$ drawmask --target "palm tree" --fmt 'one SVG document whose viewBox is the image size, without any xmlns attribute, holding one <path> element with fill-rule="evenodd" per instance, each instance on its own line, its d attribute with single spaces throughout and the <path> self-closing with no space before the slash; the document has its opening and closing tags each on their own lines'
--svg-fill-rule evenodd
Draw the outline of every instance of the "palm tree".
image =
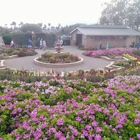
<svg viewBox="0 0 140 140">
<path fill-rule="evenodd" d="M 38 23 L 39 26 L 42 27 L 42 23 Z"/>
<path fill-rule="evenodd" d="M 44 30 L 47 28 L 46 23 L 43 27 L 43 31 Z"/>
<path fill-rule="evenodd" d="M 60 29 L 61 24 L 59 22 L 58 26 Z"/>
<path fill-rule="evenodd" d="M 51 25 L 51 23 L 48 23 L 49 28 Z"/>
<path fill-rule="evenodd" d="M 12 29 L 12 25 L 13 25 L 12 23 L 10 24 L 11 26 Z"/>
<path fill-rule="evenodd" d="M 7 28 L 7 24 L 5 24 L 4 27 Z"/>
<path fill-rule="evenodd" d="M 23 22 L 20 22 L 20 28 L 23 24 Z"/>
<path fill-rule="evenodd" d="M 16 25 L 16 22 L 13 21 L 12 24 L 14 27 L 15 29 Z"/>
</svg>

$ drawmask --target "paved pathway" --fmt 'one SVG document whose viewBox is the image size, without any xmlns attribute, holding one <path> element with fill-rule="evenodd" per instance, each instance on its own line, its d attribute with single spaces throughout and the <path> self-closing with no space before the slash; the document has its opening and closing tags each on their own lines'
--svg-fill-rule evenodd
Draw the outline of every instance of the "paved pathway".
<svg viewBox="0 0 140 140">
<path fill-rule="evenodd" d="M 88 70 L 93 68 L 96 69 L 102 69 L 109 64 L 111 63 L 109 61 L 98 58 L 94 58 L 82 55 L 83 51 L 84 52 L 83 50 L 79 50 L 77 47 L 73 46 L 63 46 L 64 48 L 64 50 L 62 51 L 69 52 L 78 56 L 82 57 L 84 59 L 84 63 L 77 66 L 68 67 L 64 68 L 53 68 L 54 70 L 61 71 L 65 70 L 68 71 L 73 71 L 81 69 Z M 5 60 L 5 66 L 9 68 L 14 68 L 20 70 L 24 68 L 24 69 L 29 70 L 33 70 L 31 69 L 38 70 L 49 70 L 52 68 L 42 67 L 44 66 L 39 66 L 35 65 L 33 60 L 38 56 L 39 56 L 45 52 L 42 50 L 37 49 L 38 54 L 34 56 L 22 57 L 21 57 L 10 59 Z M 49 51 L 55 51 L 54 49 L 50 49 Z"/>
</svg>

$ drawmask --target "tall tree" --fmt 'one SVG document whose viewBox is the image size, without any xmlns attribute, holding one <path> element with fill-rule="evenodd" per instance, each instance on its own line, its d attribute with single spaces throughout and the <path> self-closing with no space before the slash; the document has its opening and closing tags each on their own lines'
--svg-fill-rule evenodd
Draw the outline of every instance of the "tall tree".
<svg viewBox="0 0 140 140">
<path fill-rule="evenodd" d="M 23 26 L 23 22 L 20 22 L 19 26 L 21 26 L 19 27 Z"/>
<path fill-rule="evenodd" d="M 100 24 L 109 25 L 111 24 L 116 25 L 127 25 L 133 28 L 134 28 L 138 29 L 140 26 L 140 0 L 112 0 L 110 3 L 106 3 L 102 6 L 106 6 L 105 7 L 102 12 L 102 16 L 100 18 Z"/>
<path fill-rule="evenodd" d="M 31 32 L 33 31 L 35 33 L 41 33 L 42 31 L 42 29 L 39 25 L 35 24 L 25 24 L 21 27 L 21 31 L 25 33 L 28 32 L 32 33 Z"/>
<path fill-rule="evenodd" d="M 48 23 L 49 28 L 51 25 L 51 23 Z"/>
<path fill-rule="evenodd" d="M 44 31 L 47 27 L 46 24 L 44 24 L 43 29 Z"/>
<path fill-rule="evenodd" d="M 7 28 L 7 24 L 5 24 L 4 27 Z"/>
<path fill-rule="evenodd" d="M 16 22 L 13 21 L 12 24 L 14 29 L 16 26 Z"/>
<path fill-rule="evenodd" d="M 38 23 L 38 25 L 42 28 L 43 23 L 42 25 L 42 23 Z"/>
</svg>

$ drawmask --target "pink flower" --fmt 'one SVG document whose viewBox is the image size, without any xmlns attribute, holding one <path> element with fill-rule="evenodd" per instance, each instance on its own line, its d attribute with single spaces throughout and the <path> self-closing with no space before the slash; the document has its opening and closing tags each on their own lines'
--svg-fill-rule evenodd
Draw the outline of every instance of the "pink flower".
<svg viewBox="0 0 140 140">
<path fill-rule="evenodd" d="M 17 112 L 21 113 L 19 112 L 22 112 L 22 110 L 23 109 L 19 108 L 18 107 Z"/>
<path fill-rule="evenodd" d="M 59 125 L 59 126 L 64 124 L 63 120 L 61 118 L 57 121 L 57 125 Z"/>
<path fill-rule="evenodd" d="M 95 127 L 97 127 L 98 123 L 99 122 L 94 122 L 96 121 L 92 122 L 92 126 Z"/>
<path fill-rule="evenodd" d="M 81 117 L 77 116 L 76 119 L 76 120 L 80 122 L 82 120 Z"/>
<path fill-rule="evenodd" d="M 78 135 L 78 133 L 77 129 L 72 129 L 72 134 L 76 136 Z"/>
<path fill-rule="evenodd" d="M 140 119 L 136 118 L 135 118 L 134 122 L 135 124 L 139 124 L 140 123 Z"/>
<path fill-rule="evenodd" d="M 58 131 L 60 132 L 56 132 L 55 137 L 56 135 L 56 138 L 60 139 L 62 136 L 62 132 Z"/>
<path fill-rule="evenodd" d="M 97 127 L 96 129 L 96 133 L 98 133 L 102 131 L 102 128 L 101 127 Z"/>
<path fill-rule="evenodd" d="M 42 128 L 45 129 L 47 125 L 47 123 L 45 121 L 43 125 L 42 123 Z"/>
<path fill-rule="evenodd" d="M 66 138 L 64 136 L 59 139 L 60 140 L 66 140 Z"/>
<path fill-rule="evenodd" d="M 140 140 L 140 134 L 137 134 L 138 140 Z"/>
<path fill-rule="evenodd" d="M 13 110 L 12 113 L 14 116 L 17 112 L 17 110 Z"/>
<path fill-rule="evenodd" d="M 101 140 L 101 137 L 98 133 L 94 138 L 94 140 Z"/>
</svg>

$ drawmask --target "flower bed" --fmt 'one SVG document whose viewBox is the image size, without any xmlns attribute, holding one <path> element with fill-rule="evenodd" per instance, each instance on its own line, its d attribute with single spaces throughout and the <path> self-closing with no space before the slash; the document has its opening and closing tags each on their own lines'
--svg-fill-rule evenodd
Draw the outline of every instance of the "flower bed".
<svg viewBox="0 0 140 140">
<path fill-rule="evenodd" d="M 34 49 L 26 48 L 1 48 L 0 51 L 0 55 L 3 56 L 7 56 L 18 55 L 19 57 L 28 56 L 36 55 L 37 53 L 37 51 L 36 53 Z"/>
<path fill-rule="evenodd" d="M 140 75 L 140 67 L 133 63 L 130 65 L 126 65 L 120 69 L 117 70 L 116 66 L 115 68 L 111 70 L 110 68 L 108 69 L 100 70 L 96 70 L 92 69 L 88 71 L 81 70 L 69 73 L 67 73 L 65 77 L 63 78 L 72 80 L 76 79 L 80 79 L 88 81 L 95 82 L 103 81 L 108 79 L 113 78 L 116 76 L 121 75 Z"/>
<path fill-rule="evenodd" d="M 19 140 L 23 139 L 38 140 L 50 140 L 54 139 L 59 140 L 73 140 L 77 139 L 82 140 L 86 139 L 91 140 L 116 140 L 114 139 L 139 140 L 140 138 L 140 76 L 129 76 L 124 77 L 120 76 L 113 79 L 106 81 L 102 83 L 91 83 L 78 80 L 79 81 L 50 80 L 45 83 L 39 82 L 30 83 L 20 82 L 14 82 L 5 80 L 0 82 L 0 87 L 1 91 L 0 96 L 0 134 L 1 140 Z"/>
<path fill-rule="evenodd" d="M 128 49 L 122 48 L 113 48 L 111 49 L 101 50 L 87 51 L 83 53 L 84 55 L 98 58 L 102 56 L 108 56 L 109 57 L 110 55 L 111 59 L 113 57 L 114 59 L 114 56 L 125 54 L 128 54 L 132 52 L 132 49 L 128 48 L 130 49 L 126 48 Z"/>
<path fill-rule="evenodd" d="M 71 54 L 67 52 L 68 53 L 55 53 L 47 52 L 43 54 L 42 55 L 42 56 L 36 60 L 47 63 L 71 63 L 80 61 L 80 58 L 78 56 Z"/>
<path fill-rule="evenodd" d="M 39 81 L 43 79 L 48 80 L 56 78 L 59 79 L 64 79 L 71 80 L 80 79 L 84 80 L 84 79 L 88 81 L 95 82 L 104 81 L 104 80 L 112 78 L 118 75 L 140 75 L 140 66 L 135 63 L 130 64 L 132 65 L 126 65 L 120 69 L 117 70 L 117 67 L 116 67 L 112 69 L 110 67 L 103 70 L 98 70 L 92 69 L 88 71 L 80 70 L 72 72 L 62 71 L 62 72 L 51 69 L 48 71 L 44 70 L 46 69 L 41 69 L 37 71 L 33 69 L 31 70 L 33 71 L 23 70 L 18 70 L 12 69 L 0 70 L 0 80 L 8 79 L 9 80 L 15 81 L 19 80 L 27 82 L 32 82 Z"/>
<path fill-rule="evenodd" d="M 127 67 L 133 64 L 132 63 L 133 60 L 129 60 L 127 61 L 116 61 L 114 64 L 114 65 L 122 67 Z"/>
</svg>

